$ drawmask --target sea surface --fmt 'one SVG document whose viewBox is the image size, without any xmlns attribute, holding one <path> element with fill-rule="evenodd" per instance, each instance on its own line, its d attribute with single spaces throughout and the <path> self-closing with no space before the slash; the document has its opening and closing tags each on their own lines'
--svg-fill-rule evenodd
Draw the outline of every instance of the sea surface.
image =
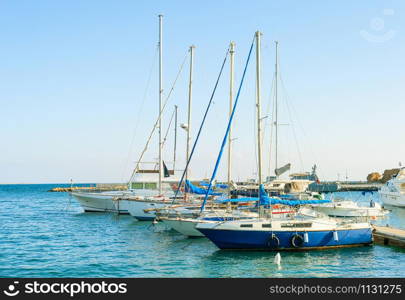
<svg viewBox="0 0 405 300">
<path fill-rule="evenodd" d="M 303 252 L 281 252 L 281 268 L 274 264 L 275 252 L 222 251 L 216 248 L 211 242 L 204 238 L 187 238 L 173 231 L 168 230 L 162 225 L 153 226 L 150 222 L 139 222 L 130 216 L 120 216 L 110 213 L 84 213 L 78 203 L 66 193 L 52 193 L 47 190 L 59 185 L 0 185 L 0 277 L 405 277 L 405 251 L 401 249 L 376 245 L 363 247 Z M 394 208 L 389 217 L 379 223 L 405 228 L 405 209 Z M 379 203 L 378 194 L 344 193 L 339 196 L 348 196 L 356 201 L 368 203 L 371 197 Z"/>
</svg>

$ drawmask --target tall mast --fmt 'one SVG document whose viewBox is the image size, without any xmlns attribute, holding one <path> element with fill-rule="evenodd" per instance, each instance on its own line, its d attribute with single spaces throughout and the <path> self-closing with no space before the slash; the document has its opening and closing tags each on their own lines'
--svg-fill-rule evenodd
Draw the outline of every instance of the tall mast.
<svg viewBox="0 0 405 300">
<path fill-rule="evenodd" d="M 158 126 L 159 130 L 159 182 L 158 186 L 159 190 L 159 194 L 162 194 L 162 184 L 163 166 L 162 161 L 163 163 L 162 156 L 162 120 L 161 115 L 162 111 L 162 107 L 163 85 L 163 76 L 162 71 L 163 67 L 162 56 L 162 29 L 163 15 L 160 14 L 159 17 L 159 122 Z"/>
<path fill-rule="evenodd" d="M 233 106 L 233 100 L 234 78 L 234 53 L 235 43 L 231 41 L 230 46 L 230 80 L 229 101 L 229 118 L 231 117 Z M 230 186 L 231 178 L 232 166 L 231 162 L 232 156 L 232 144 L 231 146 L 232 140 L 231 135 L 232 131 L 232 127 L 230 127 L 228 139 L 228 172 L 227 176 L 228 184 L 228 192 L 230 195 Z"/>
<path fill-rule="evenodd" d="M 193 72 L 193 68 L 194 52 L 195 46 L 191 44 L 190 49 L 190 60 L 189 81 L 189 85 L 188 106 L 188 111 L 187 132 L 187 136 L 186 157 L 186 162 L 188 162 L 190 155 L 190 151 L 191 131 L 191 116 L 192 96 L 192 88 Z M 188 168 L 186 168 L 185 179 L 188 180 Z"/>
<path fill-rule="evenodd" d="M 257 121 L 257 132 L 258 154 L 258 185 L 262 184 L 262 159 L 261 138 L 261 96 L 260 91 L 261 67 L 260 69 L 261 63 L 260 51 L 261 45 L 260 40 L 261 34 L 258 30 L 255 35 L 256 39 L 256 99 Z"/>
<path fill-rule="evenodd" d="M 178 107 L 179 106 L 175 105 L 175 118 L 174 135 L 174 149 L 173 166 L 173 173 L 175 170 L 176 161 L 176 157 L 177 139 L 177 126 L 178 120 L 177 122 Z"/>
<path fill-rule="evenodd" d="M 275 41 L 275 54 L 276 56 L 275 61 L 276 59 L 275 66 L 275 169 L 279 168 L 278 167 L 278 41 Z"/>
</svg>

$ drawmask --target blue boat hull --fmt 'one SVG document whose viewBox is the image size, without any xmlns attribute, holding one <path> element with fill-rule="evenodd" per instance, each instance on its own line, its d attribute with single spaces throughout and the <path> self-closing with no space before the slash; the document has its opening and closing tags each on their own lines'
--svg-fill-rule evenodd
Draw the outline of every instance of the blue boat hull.
<svg viewBox="0 0 405 300">
<path fill-rule="evenodd" d="M 338 239 L 335 241 L 333 231 L 307 231 L 308 237 L 308 242 L 304 241 L 304 231 L 257 231 L 235 230 L 202 229 L 196 228 L 201 232 L 216 245 L 220 249 L 268 250 L 297 250 L 331 248 L 364 245 L 372 244 L 372 232 L 370 228 L 346 230 L 337 230 Z"/>
</svg>

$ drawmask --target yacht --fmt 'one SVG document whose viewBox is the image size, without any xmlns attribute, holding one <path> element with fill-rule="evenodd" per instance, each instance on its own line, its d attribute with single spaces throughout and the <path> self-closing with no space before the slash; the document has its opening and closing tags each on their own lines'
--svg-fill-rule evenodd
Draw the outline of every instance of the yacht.
<svg viewBox="0 0 405 300">
<path fill-rule="evenodd" d="M 332 217 L 367 217 L 371 218 L 382 217 L 388 214 L 390 211 L 383 209 L 379 203 L 375 203 L 372 199 L 369 206 L 361 206 L 356 202 L 349 200 L 341 199 L 337 199 L 332 202 L 318 205 L 312 205 L 312 209 L 316 211 L 320 212 Z"/>
<path fill-rule="evenodd" d="M 389 180 L 386 184 L 381 187 L 379 191 L 379 195 L 384 205 L 394 206 L 399 207 L 405 207 L 405 168 L 401 168 L 396 176 Z"/>
</svg>

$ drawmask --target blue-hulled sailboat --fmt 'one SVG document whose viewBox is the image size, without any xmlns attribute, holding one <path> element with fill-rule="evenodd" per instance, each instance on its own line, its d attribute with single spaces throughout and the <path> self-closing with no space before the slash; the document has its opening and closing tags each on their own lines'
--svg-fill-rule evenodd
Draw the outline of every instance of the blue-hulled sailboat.
<svg viewBox="0 0 405 300">
<path fill-rule="evenodd" d="M 274 215 L 273 210 L 275 204 L 287 207 L 298 207 L 304 204 L 322 203 L 328 200 L 314 200 L 301 201 L 297 199 L 270 198 L 265 191 L 262 183 L 261 152 L 261 136 L 260 89 L 260 32 L 256 32 L 255 38 L 256 44 L 256 73 L 257 77 L 256 86 L 257 130 L 258 154 L 258 182 L 259 186 L 258 217 L 254 218 L 214 222 L 202 222 L 197 224 L 195 228 L 203 234 L 221 249 L 275 250 L 302 250 L 331 248 L 352 246 L 367 245 L 372 243 L 372 228 L 369 222 L 358 223 L 351 221 L 341 221 L 317 214 L 309 214 L 296 208 L 293 213 Z M 216 174 L 221 157 L 237 102 L 237 96 L 233 110 L 209 185 L 209 190 Z M 208 192 L 200 210 L 203 211 L 208 196 Z"/>
</svg>

